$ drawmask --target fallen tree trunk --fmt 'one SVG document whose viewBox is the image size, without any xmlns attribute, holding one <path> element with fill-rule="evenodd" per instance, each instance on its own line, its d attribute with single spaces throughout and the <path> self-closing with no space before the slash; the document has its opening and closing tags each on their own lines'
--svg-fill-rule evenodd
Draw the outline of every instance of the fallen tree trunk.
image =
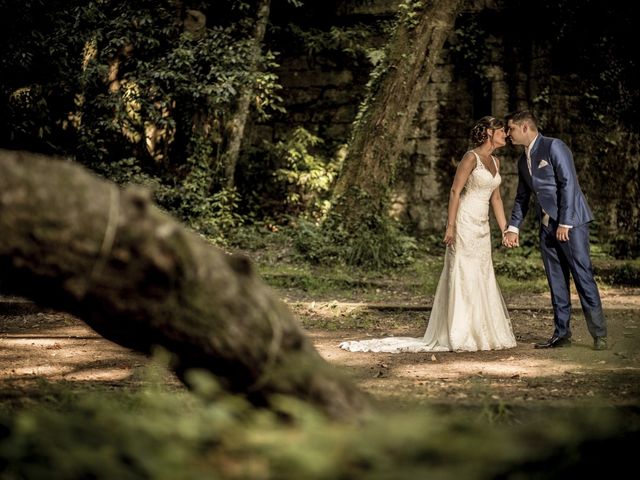
<svg viewBox="0 0 640 480">
<path fill-rule="evenodd" d="M 114 184 L 100 179 L 76 164 L 28 153 L 0 150 L 0 282 L 5 290 L 31 298 L 43 305 L 70 312 L 80 318 L 101 335 L 119 344 L 149 354 L 157 344 L 175 355 L 174 369 L 182 380 L 189 369 L 204 369 L 216 375 L 229 390 L 245 393 L 254 404 L 268 404 L 274 394 L 294 395 L 317 406 L 332 418 L 345 418 L 358 413 L 367 405 L 367 397 L 336 369 L 328 365 L 318 354 L 288 309 L 254 272 L 250 261 L 243 257 L 226 254 L 180 224 L 153 204 L 144 190 L 133 188 L 122 190 Z"/>
</svg>

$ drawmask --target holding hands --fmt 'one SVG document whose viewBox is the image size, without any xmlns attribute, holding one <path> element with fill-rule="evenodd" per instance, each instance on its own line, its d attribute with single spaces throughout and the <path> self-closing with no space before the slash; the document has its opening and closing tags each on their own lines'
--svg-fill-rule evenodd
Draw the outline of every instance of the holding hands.
<svg viewBox="0 0 640 480">
<path fill-rule="evenodd" d="M 504 232 L 503 233 L 502 245 L 508 248 L 520 247 L 519 246 L 519 234 L 514 232 L 508 231 Z"/>
<path fill-rule="evenodd" d="M 503 234 L 502 245 L 509 248 L 519 247 L 519 234 L 515 232 L 509 231 L 504 231 Z M 558 227 L 556 234 L 556 238 L 561 242 L 565 242 L 569 240 L 569 234 L 570 228 L 566 227 Z"/>
</svg>

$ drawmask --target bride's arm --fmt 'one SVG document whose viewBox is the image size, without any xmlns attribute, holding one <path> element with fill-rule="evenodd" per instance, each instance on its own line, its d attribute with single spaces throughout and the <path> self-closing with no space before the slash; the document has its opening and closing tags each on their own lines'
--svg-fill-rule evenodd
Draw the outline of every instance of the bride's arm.
<svg viewBox="0 0 640 480">
<path fill-rule="evenodd" d="M 455 223 L 460 200 L 460 196 L 469 177 L 476 165 L 476 159 L 474 153 L 467 152 L 459 164 L 457 168 L 456 172 L 450 192 L 448 208 L 448 216 L 444 239 L 444 243 L 449 246 L 453 244 L 455 237 Z"/>
<path fill-rule="evenodd" d="M 503 203 L 500 192 L 499 187 L 497 187 L 493 192 L 490 200 L 495 217 L 501 231 L 501 233 L 505 231 L 507 227 L 507 223 L 504 211 Z"/>
<path fill-rule="evenodd" d="M 490 201 L 497 223 L 502 233 L 507 229 L 507 223 L 500 191 L 500 187 L 499 186 L 494 189 L 491 196 Z M 499 169 L 499 164 L 497 161 L 498 167 Z"/>
</svg>

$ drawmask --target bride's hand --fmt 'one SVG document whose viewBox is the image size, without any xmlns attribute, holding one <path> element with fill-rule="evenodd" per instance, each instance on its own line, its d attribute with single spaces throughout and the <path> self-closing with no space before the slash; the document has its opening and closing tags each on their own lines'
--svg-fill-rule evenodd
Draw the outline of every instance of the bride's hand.
<svg viewBox="0 0 640 480">
<path fill-rule="evenodd" d="M 453 245 L 455 237 L 455 226 L 447 226 L 446 229 L 443 241 L 446 246 L 448 247 L 452 245 Z"/>
</svg>

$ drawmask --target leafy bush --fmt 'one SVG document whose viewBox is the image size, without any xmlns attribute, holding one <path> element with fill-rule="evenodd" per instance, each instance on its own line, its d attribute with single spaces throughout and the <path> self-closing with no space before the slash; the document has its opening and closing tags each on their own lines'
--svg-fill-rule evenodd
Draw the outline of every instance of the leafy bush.
<svg viewBox="0 0 640 480">
<path fill-rule="evenodd" d="M 403 233 L 399 227 L 393 220 L 372 215 L 366 216 L 358 224 L 345 226 L 336 215 L 331 214 L 322 224 L 316 224 L 309 222 L 300 222 L 295 239 L 295 246 L 305 259 L 312 262 L 329 264 L 339 262 L 368 269 L 379 269 L 400 267 L 412 263 L 417 246 L 415 239 Z"/>
<path fill-rule="evenodd" d="M 312 151 L 314 147 L 322 143 L 322 139 L 312 134 L 302 127 L 297 127 L 286 140 L 278 142 L 272 147 L 272 154 L 276 156 L 282 166 L 274 172 L 275 177 L 286 185 L 286 201 L 290 208 L 289 213 L 299 212 L 303 217 L 318 219 L 325 216 L 329 207 L 328 194 L 339 168 L 342 159 L 338 157 L 331 160 L 327 160 Z"/>
<path fill-rule="evenodd" d="M 544 272 L 542 264 L 538 261 L 532 260 L 519 256 L 510 256 L 494 260 L 494 267 L 496 274 L 507 276 L 516 280 L 528 280 L 539 277 L 544 277 Z"/>
<path fill-rule="evenodd" d="M 594 271 L 596 275 L 604 281 L 616 285 L 640 286 L 640 262 L 626 261 L 613 263 L 605 261 L 606 262 L 594 262 Z"/>
</svg>

